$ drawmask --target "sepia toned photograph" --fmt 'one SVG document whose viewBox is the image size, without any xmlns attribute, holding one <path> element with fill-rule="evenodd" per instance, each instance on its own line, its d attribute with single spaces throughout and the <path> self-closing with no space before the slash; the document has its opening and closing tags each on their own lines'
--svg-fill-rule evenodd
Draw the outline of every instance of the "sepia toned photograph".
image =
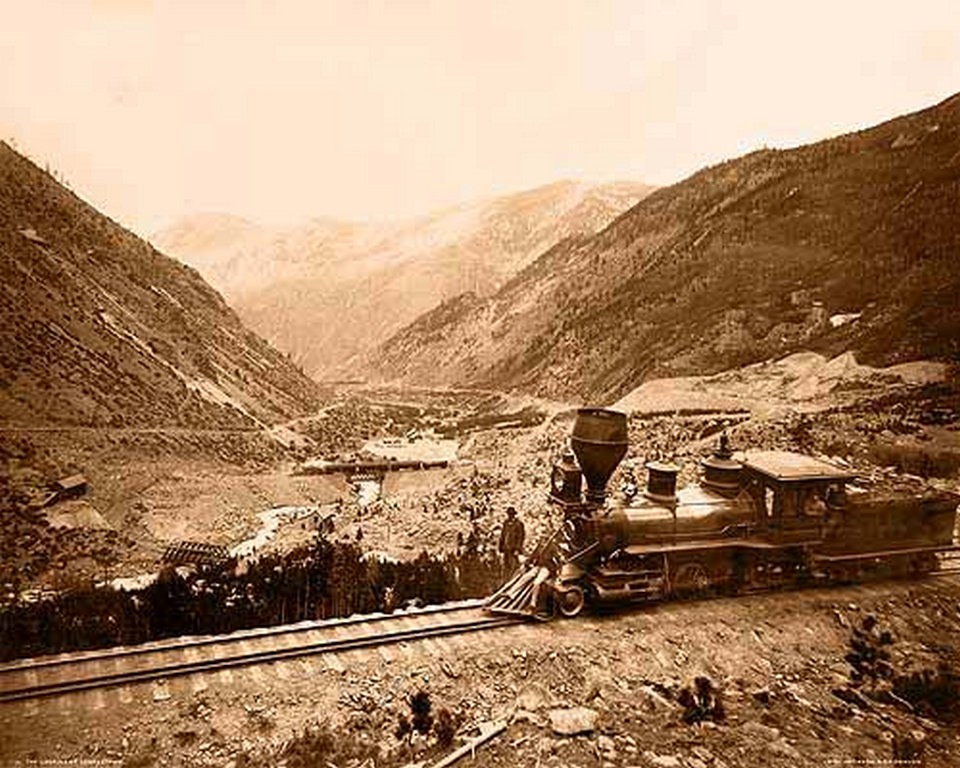
<svg viewBox="0 0 960 768">
<path fill-rule="evenodd" d="M 87 766 L 150 768 L 763 768 L 960 765 L 960 8 L 950 0 L 807 0 L 8 0 L 0 24 L 0 768 Z"/>
</svg>

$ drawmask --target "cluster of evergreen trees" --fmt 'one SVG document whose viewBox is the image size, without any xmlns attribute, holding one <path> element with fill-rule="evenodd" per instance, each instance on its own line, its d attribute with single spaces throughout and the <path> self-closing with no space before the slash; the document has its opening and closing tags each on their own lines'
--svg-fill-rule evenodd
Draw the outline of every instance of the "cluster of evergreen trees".
<svg viewBox="0 0 960 768">
<path fill-rule="evenodd" d="M 411 562 L 384 562 L 364 558 L 362 548 L 349 542 L 333 542 L 321 537 L 314 544 L 283 555 L 266 557 L 251 565 L 241 576 L 238 569 L 201 569 L 184 577 L 171 567 L 164 568 L 156 582 L 146 588 L 129 592 L 105 586 L 78 587 L 38 602 L 19 602 L 0 608 L 0 661 L 53 653 L 140 643 L 173 636 L 224 633 L 241 629 L 391 610 L 413 600 L 429 604 L 489 595 L 499 580 L 499 562 L 493 555 L 483 556 L 470 547 L 460 555 L 437 557 L 423 553 Z"/>
</svg>

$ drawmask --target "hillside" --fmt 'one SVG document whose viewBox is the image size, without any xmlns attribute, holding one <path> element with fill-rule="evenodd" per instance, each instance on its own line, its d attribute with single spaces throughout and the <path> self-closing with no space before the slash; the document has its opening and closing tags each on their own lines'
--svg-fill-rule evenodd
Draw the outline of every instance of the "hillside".
<svg viewBox="0 0 960 768">
<path fill-rule="evenodd" d="M 629 183 L 590 185 L 566 181 L 524 192 L 449 209 L 408 221 L 366 224 L 317 219 L 293 230 L 271 230 L 232 216 L 207 214 L 185 220 L 153 238 L 163 249 L 195 267 L 220 290 L 245 322 L 317 376 L 350 375 L 350 357 L 370 350 L 419 315 L 443 301 L 467 291 L 488 296 L 564 236 L 596 232 L 651 191 L 650 187 Z"/>
<path fill-rule="evenodd" d="M 831 356 L 850 349 L 867 365 L 889 365 L 921 358 L 960 359 L 960 319 L 956 312 L 960 290 L 960 217 L 960 95 L 930 108 L 868 129 L 792 150 L 762 150 L 701 171 L 674 186 L 659 189 L 596 236 L 569 238 L 543 255 L 491 297 L 461 296 L 423 316 L 385 343 L 365 367 L 373 375 L 422 384 L 451 384 L 514 388 L 556 399 L 614 401 L 648 378 L 710 373 L 807 349 Z"/>
<path fill-rule="evenodd" d="M 316 404 L 316 386 L 267 343 L 245 328 L 216 292 L 193 270 L 160 253 L 86 204 L 4 143 L 0 142 L 0 417 L 0 423 L 22 425 L 200 426 L 222 428 L 270 422 L 304 413 Z"/>
</svg>

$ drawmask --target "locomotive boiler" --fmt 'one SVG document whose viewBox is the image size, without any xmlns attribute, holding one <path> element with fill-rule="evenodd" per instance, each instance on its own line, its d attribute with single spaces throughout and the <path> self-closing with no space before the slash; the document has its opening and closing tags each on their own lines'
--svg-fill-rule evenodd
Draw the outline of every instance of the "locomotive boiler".
<svg viewBox="0 0 960 768">
<path fill-rule="evenodd" d="M 917 494 L 864 492 L 852 485 L 857 474 L 809 456 L 783 451 L 746 451 L 734 455 L 723 434 L 716 452 L 702 460 L 700 482 L 677 490 L 678 467 L 665 461 L 647 461 L 648 481 L 644 491 L 629 490 L 613 501 L 607 497 L 607 482 L 627 452 L 626 414 L 604 409 L 580 408 L 571 437 L 571 448 L 552 469 L 549 502 L 563 509 L 564 523 L 543 542 L 518 572 L 486 602 L 488 611 L 548 617 L 556 612 L 569 617 L 579 614 L 588 603 L 609 604 L 703 594 L 715 590 L 738 591 L 801 584 L 926 573 L 939 567 L 937 554 L 960 549 L 954 539 L 959 495 L 938 490 Z"/>
</svg>

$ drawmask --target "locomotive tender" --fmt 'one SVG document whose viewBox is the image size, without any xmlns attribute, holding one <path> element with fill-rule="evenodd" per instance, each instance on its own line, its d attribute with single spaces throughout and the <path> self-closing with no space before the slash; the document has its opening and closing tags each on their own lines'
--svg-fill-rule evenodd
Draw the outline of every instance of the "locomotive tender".
<svg viewBox="0 0 960 768">
<path fill-rule="evenodd" d="M 926 573 L 938 568 L 938 553 L 960 549 L 954 538 L 959 495 L 940 490 L 916 495 L 869 493 L 848 485 L 857 474 L 805 455 L 782 451 L 731 452 L 723 434 L 717 452 L 701 461 L 702 475 L 699 484 L 676 490 L 677 466 L 657 461 L 646 463 L 649 477 L 645 491 L 608 503 L 605 485 L 627 451 L 626 414 L 604 409 L 579 409 L 568 452 L 553 468 L 549 501 L 563 509 L 564 523 L 487 602 L 488 611 L 549 617 L 555 610 L 566 616 L 577 616 L 588 602 L 608 604 L 702 594 L 714 590 L 736 591 L 791 585 Z"/>
</svg>

